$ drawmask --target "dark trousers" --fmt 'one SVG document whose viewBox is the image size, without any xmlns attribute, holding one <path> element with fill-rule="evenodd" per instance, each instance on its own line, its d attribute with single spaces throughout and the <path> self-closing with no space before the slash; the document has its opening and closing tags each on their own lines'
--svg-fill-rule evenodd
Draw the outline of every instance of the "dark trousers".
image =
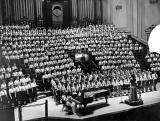
<svg viewBox="0 0 160 121">
<path fill-rule="evenodd" d="M 10 103 L 12 106 L 16 106 L 17 105 L 16 102 L 16 98 L 15 93 L 11 93 Z"/>
<path fill-rule="evenodd" d="M 153 88 L 156 92 L 157 89 L 156 88 L 157 83 L 157 79 L 153 80 Z"/>
</svg>

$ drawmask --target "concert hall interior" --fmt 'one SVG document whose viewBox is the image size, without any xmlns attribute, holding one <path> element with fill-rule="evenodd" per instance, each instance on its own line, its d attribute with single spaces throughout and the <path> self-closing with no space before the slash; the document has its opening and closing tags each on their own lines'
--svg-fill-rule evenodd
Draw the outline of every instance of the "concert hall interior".
<svg viewBox="0 0 160 121">
<path fill-rule="evenodd" d="M 0 0 L 0 121 L 71 121 L 147 121 L 160 121 L 160 46 L 160 0 Z"/>
</svg>

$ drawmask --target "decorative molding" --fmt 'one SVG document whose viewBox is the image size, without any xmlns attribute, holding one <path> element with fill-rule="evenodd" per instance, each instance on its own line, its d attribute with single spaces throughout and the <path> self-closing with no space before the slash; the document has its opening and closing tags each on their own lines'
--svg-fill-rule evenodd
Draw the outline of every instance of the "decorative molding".
<svg viewBox="0 0 160 121">
<path fill-rule="evenodd" d="M 116 7 L 116 10 L 121 10 L 122 9 L 122 5 L 116 5 L 115 9 Z"/>
</svg>

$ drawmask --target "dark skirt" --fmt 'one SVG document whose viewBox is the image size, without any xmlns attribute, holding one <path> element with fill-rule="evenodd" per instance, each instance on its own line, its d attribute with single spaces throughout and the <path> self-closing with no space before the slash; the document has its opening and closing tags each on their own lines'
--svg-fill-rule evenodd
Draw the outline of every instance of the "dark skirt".
<svg viewBox="0 0 160 121">
<path fill-rule="evenodd" d="M 125 84 L 122 86 L 122 90 L 129 90 L 130 85 L 129 84 Z"/>
<path fill-rule="evenodd" d="M 10 102 L 11 106 L 16 106 L 17 104 L 15 93 L 11 93 L 11 95 Z"/>
<path fill-rule="evenodd" d="M 21 105 L 22 101 L 22 95 L 23 95 L 21 91 L 17 92 L 17 98 L 16 96 L 17 100 L 18 105 Z"/>
<path fill-rule="evenodd" d="M 142 81 L 142 87 L 145 87 L 146 85 L 146 81 Z"/>
<path fill-rule="evenodd" d="M 29 100 L 30 96 L 29 89 L 26 90 L 26 95 L 25 102 L 27 103 L 31 102 Z"/>
<path fill-rule="evenodd" d="M 9 98 L 5 95 L 3 95 L 2 98 L 2 105 L 7 105 L 9 100 L 7 99 Z"/>
<path fill-rule="evenodd" d="M 149 81 L 149 85 L 153 85 L 153 80 L 151 79 L 152 80 L 147 80 Z"/>
<path fill-rule="evenodd" d="M 157 83 L 157 79 L 154 79 L 153 82 L 153 87 L 155 91 L 157 90 L 156 87 Z"/>
<path fill-rule="evenodd" d="M 33 99 L 36 100 L 37 96 L 37 88 L 35 87 L 33 87 L 32 92 Z"/>
<path fill-rule="evenodd" d="M 28 95 L 27 93 L 28 97 L 28 102 L 32 102 L 34 97 L 33 96 L 33 92 L 31 87 L 29 90 L 28 88 Z"/>
<path fill-rule="evenodd" d="M 118 86 L 113 86 L 113 91 L 116 92 L 118 91 Z"/>
<path fill-rule="evenodd" d="M 139 88 L 142 87 L 142 81 L 137 81 L 137 85 Z"/>
<path fill-rule="evenodd" d="M 112 93 L 113 91 L 113 85 L 109 85 L 108 88 L 109 88 Z"/>
<path fill-rule="evenodd" d="M 137 101 L 138 97 L 137 96 L 137 91 L 136 86 L 131 86 L 130 91 L 129 100 L 132 101 Z"/>
<path fill-rule="evenodd" d="M 44 90 L 48 90 L 48 79 L 44 79 L 43 86 L 44 84 Z"/>
<path fill-rule="evenodd" d="M 28 99 L 27 92 L 26 90 L 22 91 L 21 92 L 22 104 L 26 104 Z"/>
<path fill-rule="evenodd" d="M 55 95 L 56 99 L 56 101 L 59 105 L 60 103 L 61 95 L 61 91 L 59 90 L 56 91 L 56 97 Z"/>
<path fill-rule="evenodd" d="M 149 80 L 146 81 L 146 86 L 149 86 Z"/>
<path fill-rule="evenodd" d="M 36 96 L 37 96 L 37 87 L 33 87 L 33 91 Z"/>
<path fill-rule="evenodd" d="M 20 102 L 20 93 L 18 92 L 16 92 L 16 102 L 18 106 Z"/>
</svg>

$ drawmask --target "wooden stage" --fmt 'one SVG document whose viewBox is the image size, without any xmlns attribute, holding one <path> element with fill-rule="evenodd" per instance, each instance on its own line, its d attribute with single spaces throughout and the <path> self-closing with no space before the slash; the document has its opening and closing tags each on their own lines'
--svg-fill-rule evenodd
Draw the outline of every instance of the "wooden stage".
<svg viewBox="0 0 160 121">
<path fill-rule="evenodd" d="M 121 97 L 111 98 L 108 99 L 108 104 L 110 105 L 106 105 L 105 100 L 106 99 L 99 100 L 87 105 L 87 109 L 81 109 L 79 114 L 75 115 L 69 115 L 64 111 L 62 111 L 62 105 L 56 105 L 53 98 L 51 97 L 39 100 L 29 105 L 37 104 L 46 102 L 44 101 L 48 99 L 48 109 L 49 121 L 75 120 L 95 121 L 99 120 L 102 121 L 107 119 L 107 121 L 109 120 L 114 121 L 140 121 L 144 120 L 145 121 L 149 121 L 150 116 L 151 120 L 150 121 L 159 121 L 160 119 L 160 90 L 157 91 L 150 92 L 144 93 L 142 94 L 142 98 L 144 102 L 144 104 L 139 106 L 130 106 L 126 104 L 122 103 L 118 103 L 121 101 Z M 23 121 L 39 121 L 37 120 L 31 120 L 34 119 L 39 119 L 45 116 L 45 107 L 43 104 L 42 106 L 32 107 L 23 107 L 22 110 L 22 117 Z M 15 109 L 15 121 L 19 121 L 18 116 L 18 109 Z M 122 100 L 128 99 L 128 96 L 124 96 L 123 95 Z"/>
</svg>

